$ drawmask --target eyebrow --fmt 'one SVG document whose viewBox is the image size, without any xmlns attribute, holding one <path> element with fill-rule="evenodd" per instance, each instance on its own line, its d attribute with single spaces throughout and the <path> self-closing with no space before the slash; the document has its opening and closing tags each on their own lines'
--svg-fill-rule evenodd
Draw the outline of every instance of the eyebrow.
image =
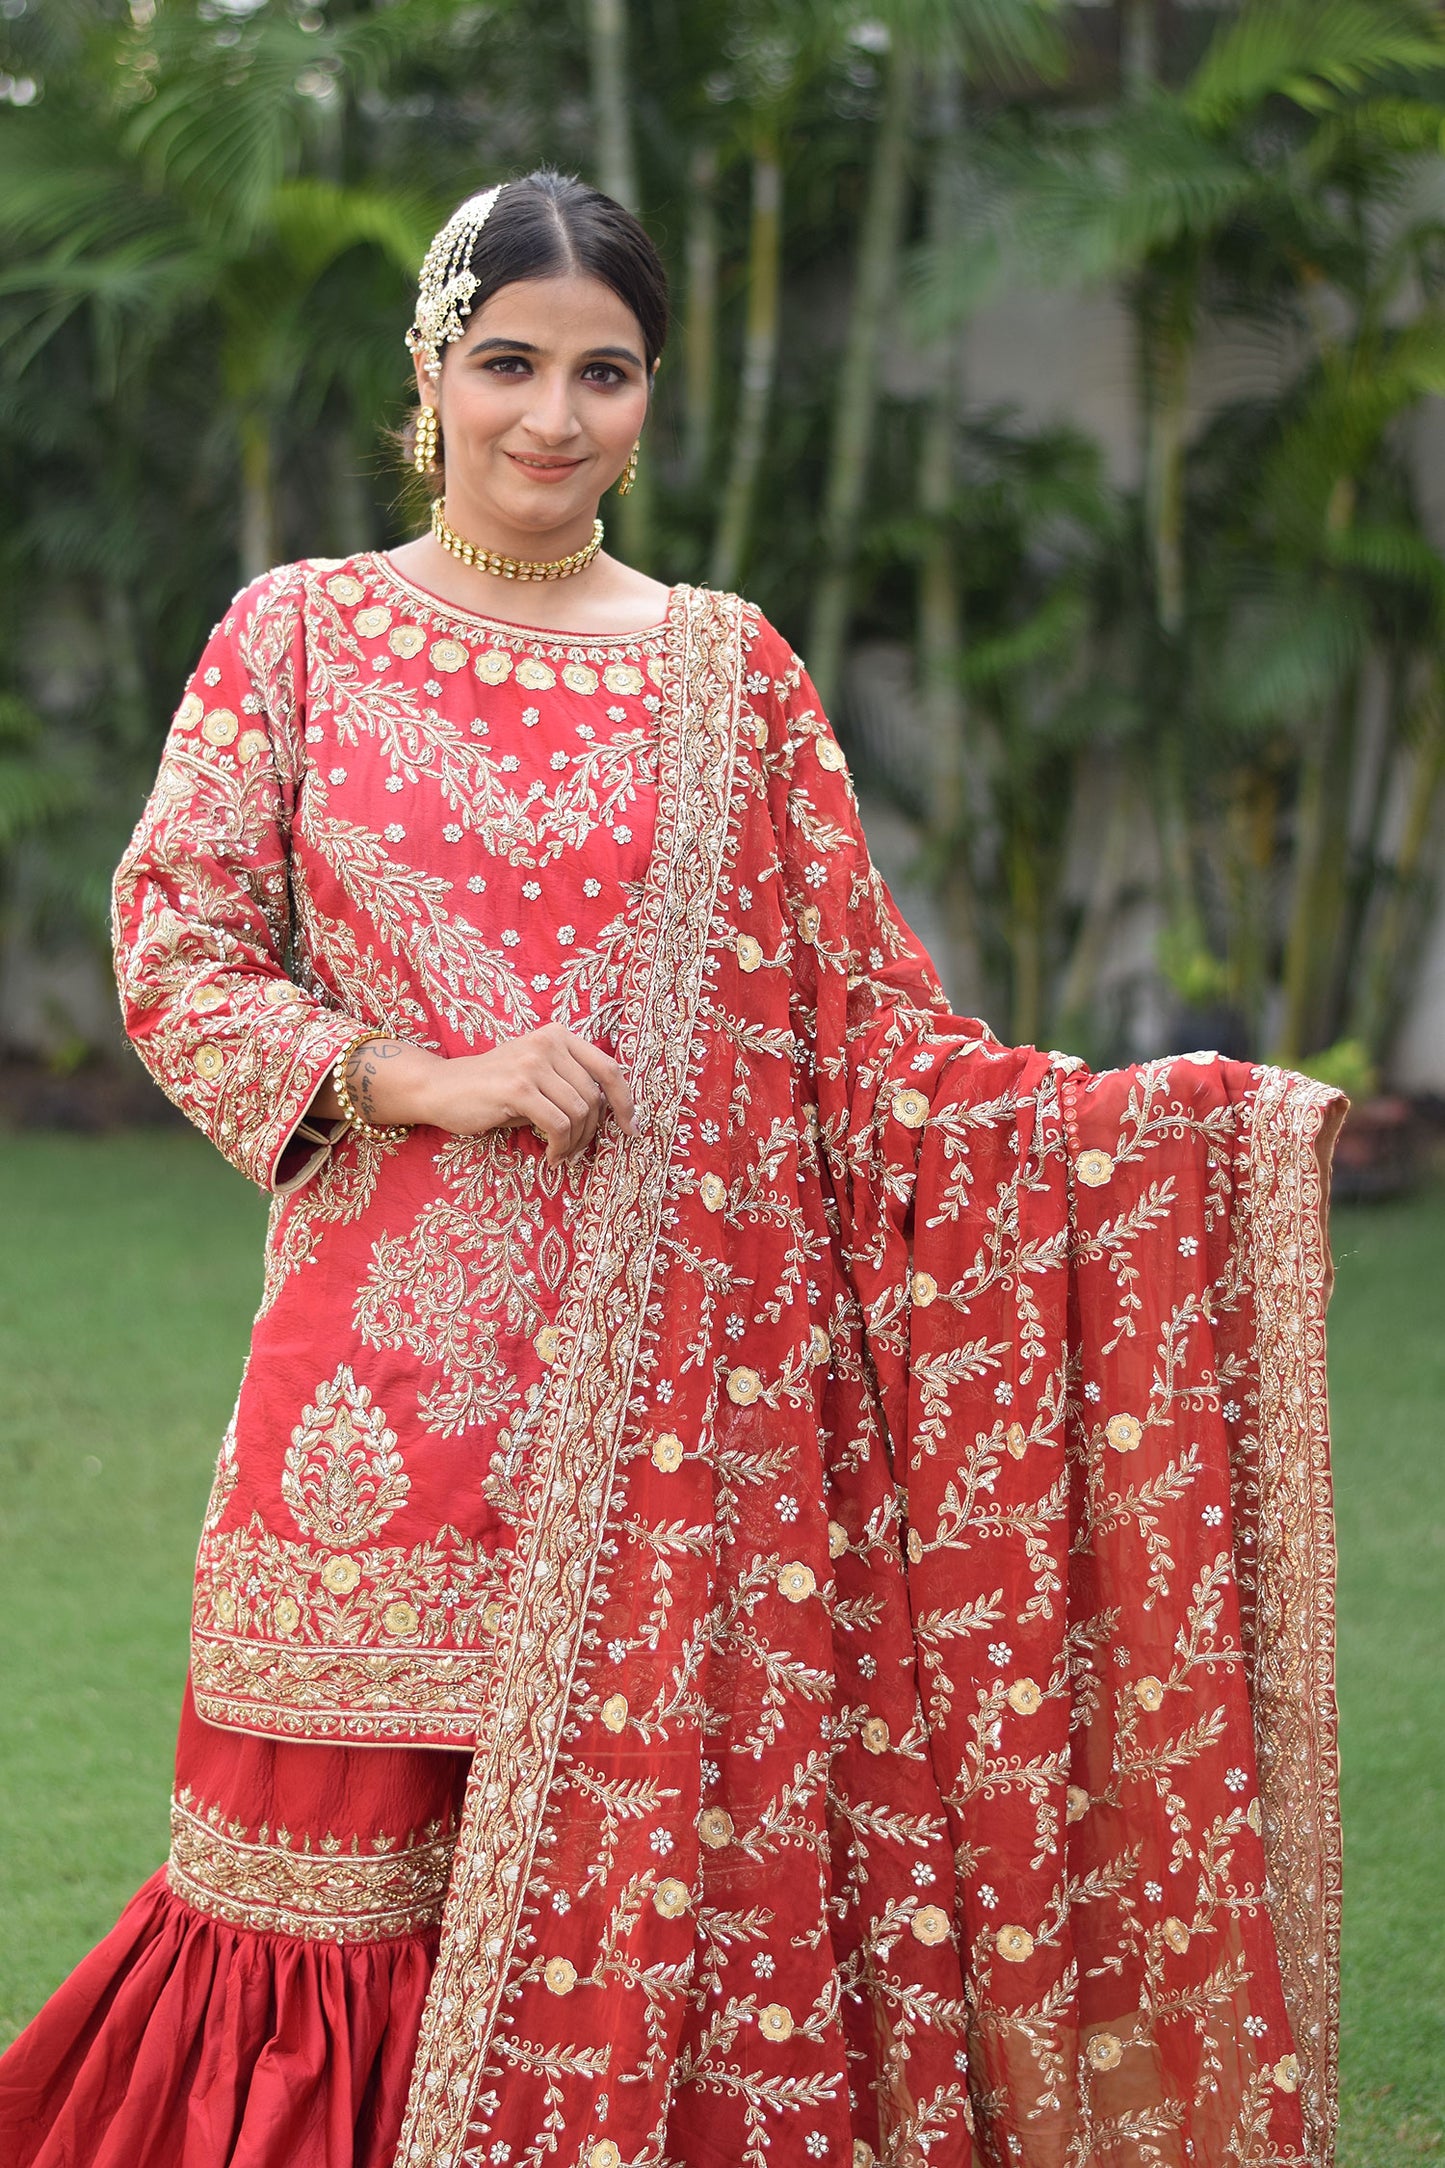
<svg viewBox="0 0 1445 2168">
<path fill-rule="evenodd" d="M 539 355 L 543 350 L 534 344 L 520 339 L 507 339 L 495 336 L 480 340 L 468 350 L 470 356 L 497 349 Z M 640 368 L 643 364 L 635 352 L 622 346 L 601 346 L 588 350 L 587 359 L 608 358 L 625 360 Z"/>
</svg>

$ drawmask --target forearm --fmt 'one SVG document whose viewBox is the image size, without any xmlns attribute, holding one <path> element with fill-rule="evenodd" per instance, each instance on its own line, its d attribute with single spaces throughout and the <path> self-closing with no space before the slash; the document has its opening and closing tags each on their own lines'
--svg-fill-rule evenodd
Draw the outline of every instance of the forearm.
<svg viewBox="0 0 1445 2168">
<path fill-rule="evenodd" d="M 431 1091 L 445 1065 L 443 1058 L 413 1044 L 380 1036 L 353 1048 L 345 1062 L 345 1083 L 356 1113 L 365 1121 L 378 1127 L 431 1121 Z M 333 1077 L 329 1075 L 311 1102 L 310 1113 L 319 1119 L 335 1121 L 345 1118 Z"/>
</svg>

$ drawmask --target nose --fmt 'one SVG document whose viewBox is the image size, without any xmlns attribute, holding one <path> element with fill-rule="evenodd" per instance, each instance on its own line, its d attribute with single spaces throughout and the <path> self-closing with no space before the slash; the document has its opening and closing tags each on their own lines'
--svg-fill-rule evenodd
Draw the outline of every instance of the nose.
<svg viewBox="0 0 1445 2168">
<path fill-rule="evenodd" d="M 539 450 L 559 450 L 569 445 L 581 432 L 574 406 L 570 381 L 565 371 L 539 371 L 532 380 L 533 394 L 524 416 L 524 428 Z"/>
</svg>

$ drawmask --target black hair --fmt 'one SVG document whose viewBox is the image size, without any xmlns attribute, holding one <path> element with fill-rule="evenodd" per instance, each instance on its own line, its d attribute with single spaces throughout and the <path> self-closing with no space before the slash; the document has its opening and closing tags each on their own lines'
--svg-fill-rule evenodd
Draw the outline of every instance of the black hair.
<svg viewBox="0 0 1445 2168">
<path fill-rule="evenodd" d="M 666 272 L 659 253 L 640 221 L 621 204 L 576 177 L 541 167 L 504 185 L 477 237 L 469 262 L 478 282 L 469 313 L 477 310 L 500 288 L 519 281 L 571 273 L 593 277 L 610 288 L 631 309 L 641 329 L 647 373 L 663 350 L 669 326 L 669 298 Z M 409 457 L 415 426 L 409 419 L 400 434 L 400 448 Z"/>
<path fill-rule="evenodd" d="M 666 272 L 654 244 L 639 220 L 620 203 L 574 177 L 543 167 L 504 185 L 474 244 L 469 266 L 479 282 L 470 307 L 474 311 L 505 285 L 517 281 L 569 273 L 589 275 L 609 287 L 631 309 L 642 331 L 648 371 L 665 345 L 670 320 Z"/>
</svg>

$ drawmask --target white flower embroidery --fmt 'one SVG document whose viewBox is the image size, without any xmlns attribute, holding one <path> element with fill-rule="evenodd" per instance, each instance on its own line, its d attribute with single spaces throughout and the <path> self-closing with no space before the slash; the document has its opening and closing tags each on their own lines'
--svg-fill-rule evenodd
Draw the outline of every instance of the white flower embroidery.
<svg viewBox="0 0 1445 2168">
<path fill-rule="evenodd" d="M 751 908 L 753 898 L 751 889 L 745 885 L 738 889 L 738 905 L 743 911 Z"/>
<path fill-rule="evenodd" d="M 674 1838 L 666 1828 L 657 1828 L 651 1833 L 649 1841 L 651 1851 L 660 1856 L 666 1857 L 674 1849 Z"/>
<path fill-rule="evenodd" d="M 1262 2037 L 1268 2032 L 1268 2025 L 1266 2020 L 1256 2014 L 1252 2014 L 1243 2020 L 1245 2031 L 1253 2038 L 1257 2039 Z"/>
<path fill-rule="evenodd" d="M 1098 1403 L 1101 1397 L 1101 1386 L 1095 1381 L 1090 1381 L 1084 1387 L 1085 1397 L 1092 1403 Z"/>
<path fill-rule="evenodd" d="M 570 945 L 576 940 L 575 929 L 570 925 L 565 925 L 557 928 L 557 939 L 560 945 Z"/>
<path fill-rule="evenodd" d="M 523 883 L 521 893 L 530 900 L 534 900 L 540 897 L 542 892 L 540 884 L 532 879 Z"/>
<path fill-rule="evenodd" d="M 504 946 L 513 947 L 519 944 L 521 938 L 518 931 L 511 928 L 503 929 L 500 937 Z"/>
<path fill-rule="evenodd" d="M 600 881 L 594 878 L 587 878 L 583 884 L 583 893 L 589 897 L 595 897 L 600 893 L 601 887 Z"/>
<path fill-rule="evenodd" d="M 1242 1411 L 1238 1402 L 1231 1400 L 1224 1403 L 1221 1412 L 1225 1421 L 1232 1423 L 1239 1421 Z"/>
<path fill-rule="evenodd" d="M 539 991 L 547 990 L 551 982 L 548 974 L 539 972 L 533 976 L 530 983 L 533 989 Z"/>
<path fill-rule="evenodd" d="M 874 1678 L 877 1673 L 877 1661 L 871 1654 L 865 1653 L 858 1659 L 858 1668 L 861 1676 L 868 1679 Z"/>
<path fill-rule="evenodd" d="M 700 1126 L 700 1134 L 704 1142 L 714 1145 L 720 1138 L 720 1129 L 716 1122 L 709 1119 L 703 1121 Z"/>
<path fill-rule="evenodd" d="M 485 891 L 486 885 L 485 878 L 479 874 L 474 874 L 468 878 L 467 887 L 471 893 L 480 894 Z"/>
<path fill-rule="evenodd" d="M 619 723 L 627 720 L 627 711 L 624 706 L 612 705 L 605 712 L 611 721 Z"/>
<path fill-rule="evenodd" d="M 212 666 L 204 673 L 204 682 L 208 685 L 213 686 L 220 682 L 221 674 L 219 668 Z"/>
<path fill-rule="evenodd" d="M 568 756 L 563 749 L 556 749 L 550 757 L 550 767 L 555 771 L 560 771 L 568 765 Z"/>
<path fill-rule="evenodd" d="M 618 844 L 624 845 L 630 842 L 632 838 L 632 832 L 629 826 L 619 825 L 612 830 L 614 838 Z"/>
<path fill-rule="evenodd" d="M 989 1645 L 988 1658 L 991 1664 L 1000 1667 L 1008 1665 L 1012 1657 L 1011 1646 L 1002 1640 Z"/>
<path fill-rule="evenodd" d="M 917 1862 L 912 1871 L 912 1879 L 917 1887 L 922 1888 L 935 1883 L 936 1875 L 933 1869 L 923 1862 Z"/>
<path fill-rule="evenodd" d="M 508 754 L 501 757 L 500 766 L 506 772 L 514 772 L 520 767 L 519 757 L 513 754 Z"/>
<path fill-rule="evenodd" d="M 540 709 L 534 706 L 523 709 L 521 719 L 524 725 L 529 728 L 535 727 L 540 719 Z"/>
<path fill-rule="evenodd" d="M 775 1960 L 771 1954 L 763 1952 L 754 1956 L 752 1968 L 757 1978 L 768 1979 L 773 1976 L 775 1969 Z"/>
<path fill-rule="evenodd" d="M 404 786 L 403 777 L 393 774 L 386 777 L 385 786 L 388 792 L 395 793 L 401 791 Z"/>
<path fill-rule="evenodd" d="M 443 687 L 440 681 L 433 679 L 424 681 L 424 691 L 433 699 L 438 698 L 442 695 Z"/>
<path fill-rule="evenodd" d="M 385 828 L 384 835 L 387 842 L 398 843 L 404 840 L 406 832 L 404 826 L 398 822 L 392 822 Z"/>
<path fill-rule="evenodd" d="M 797 1499 L 790 1495 L 785 1494 L 776 1501 L 776 1510 L 778 1517 L 786 1523 L 790 1523 L 798 1518 L 799 1508 Z"/>
<path fill-rule="evenodd" d="M 343 785 L 347 779 L 347 769 L 338 767 L 330 770 L 328 780 L 333 785 Z"/>
<path fill-rule="evenodd" d="M 1224 1517 L 1223 1508 L 1215 1503 L 1204 1507 L 1202 1511 L 1202 1519 L 1205 1525 L 1216 1528 L 1222 1524 Z"/>
<path fill-rule="evenodd" d="M 807 2135 L 804 2142 L 806 2151 L 812 2159 L 821 2159 L 827 2154 L 828 2142 L 823 2132 L 813 2131 Z"/>
<path fill-rule="evenodd" d="M 816 888 L 826 884 L 828 876 L 828 870 L 825 864 L 815 859 L 809 862 L 804 871 L 804 879 L 809 887 Z"/>
<path fill-rule="evenodd" d="M 980 1905 L 986 1909 L 992 1909 L 998 1902 L 997 1894 L 992 1885 L 985 1883 L 979 1886 L 977 1894 Z"/>
<path fill-rule="evenodd" d="M 627 1652 L 627 1643 L 620 1639 L 615 1639 L 608 1643 L 608 1653 L 609 1661 L 615 1665 L 620 1665 L 625 1659 Z"/>
<path fill-rule="evenodd" d="M 1162 1886 L 1156 1881 L 1150 1880 L 1144 1886 L 1145 1896 L 1153 1902 L 1161 1901 L 1163 1894 Z"/>
<path fill-rule="evenodd" d="M 995 1387 L 994 1395 L 996 1402 L 1000 1405 L 1006 1405 L 1012 1400 L 1012 1389 L 1008 1382 L 1001 1380 Z"/>
<path fill-rule="evenodd" d="M 1236 1767 L 1230 1769 L 1226 1772 L 1225 1781 L 1226 1787 L 1232 1791 L 1239 1791 L 1247 1787 L 1249 1781 L 1247 1773 L 1244 1769 Z"/>
<path fill-rule="evenodd" d="M 1191 1257 L 1197 1253 L 1199 1246 L 1197 1238 L 1188 1235 L 1180 1237 L 1178 1244 L 1179 1253 L 1186 1257 Z"/>
</svg>

